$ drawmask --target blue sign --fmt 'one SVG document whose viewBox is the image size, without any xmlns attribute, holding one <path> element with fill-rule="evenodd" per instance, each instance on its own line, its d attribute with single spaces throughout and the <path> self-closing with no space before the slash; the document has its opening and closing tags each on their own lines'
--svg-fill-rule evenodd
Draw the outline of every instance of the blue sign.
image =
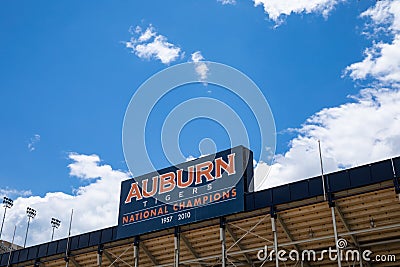
<svg viewBox="0 0 400 267">
<path fill-rule="evenodd" d="M 122 182 L 118 223 L 117 238 L 125 238 L 167 228 L 240 212 L 244 210 L 244 193 L 253 189 L 253 162 L 252 152 L 243 146 L 239 146 L 215 154 L 206 156 L 174 166 L 170 167 L 132 179 L 127 180 Z"/>
</svg>

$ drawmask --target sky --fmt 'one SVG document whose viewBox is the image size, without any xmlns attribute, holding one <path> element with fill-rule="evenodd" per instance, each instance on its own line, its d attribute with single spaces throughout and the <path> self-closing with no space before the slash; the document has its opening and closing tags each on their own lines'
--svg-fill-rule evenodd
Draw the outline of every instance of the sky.
<svg viewBox="0 0 400 267">
<path fill-rule="evenodd" d="M 265 148 L 259 134 L 266 130 L 257 128 L 254 112 L 259 106 L 246 107 L 239 98 L 220 87 L 206 82 L 213 69 L 208 61 L 224 64 L 240 71 L 257 85 L 273 115 L 275 129 L 269 128 L 276 138 L 275 156 L 269 161 L 259 156 L 255 161 L 255 182 L 257 190 L 319 175 L 318 141 L 320 139 L 325 170 L 329 172 L 397 156 L 400 151 L 400 1 L 346 0 L 215 0 L 199 1 L 180 1 L 4 1 L 0 3 L 0 123 L 0 196 L 12 197 L 14 205 L 7 213 L 2 239 L 11 240 L 13 227 L 17 224 L 16 243 L 23 244 L 27 220 L 25 212 L 27 206 L 37 209 L 37 216 L 32 220 L 27 246 L 49 241 L 51 236 L 50 217 L 57 217 L 63 222 L 55 234 L 55 239 L 67 237 L 70 212 L 74 209 L 72 235 L 116 225 L 121 181 L 130 178 L 122 144 L 122 135 L 125 113 L 132 98 L 144 82 L 160 71 L 188 62 L 195 64 L 200 83 L 187 85 L 170 92 L 157 103 L 149 115 L 149 125 L 138 125 L 138 129 L 145 127 L 146 147 L 157 169 L 170 166 L 163 150 L 162 135 L 177 139 L 184 160 L 230 147 L 230 122 L 197 119 L 176 127 L 183 127 L 179 137 L 162 132 L 163 123 L 174 108 L 191 99 L 217 99 L 233 109 L 244 123 L 256 156 Z M 154 91 L 145 91 L 150 97 Z M 255 96 L 250 89 L 247 94 Z"/>
</svg>

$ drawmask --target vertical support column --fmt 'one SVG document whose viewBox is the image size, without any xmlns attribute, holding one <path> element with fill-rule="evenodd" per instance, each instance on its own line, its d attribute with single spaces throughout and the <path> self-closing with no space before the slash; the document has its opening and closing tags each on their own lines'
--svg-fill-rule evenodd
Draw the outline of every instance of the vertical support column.
<svg viewBox="0 0 400 267">
<path fill-rule="evenodd" d="M 101 245 L 98 245 L 97 256 L 97 265 L 100 267 L 102 266 L 102 257 L 104 249 L 104 245 L 103 244 L 99 244 Z"/>
<path fill-rule="evenodd" d="M 341 267 L 341 252 L 338 245 L 338 235 L 336 222 L 335 211 L 335 207 L 334 196 L 331 190 L 330 185 L 329 176 L 327 177 L 328 193 L 327 191 L 328 197 L 328 204 L 331 210 L 332 220 L 334 233 L 336 252 L 337 250 L 337 257 L 338 267 Z"/>
<path fill-rule="evenodd" d="M 363 267 L 363 261 L 362 252 L 363 252 L 359 247 L 358 249 L 360 257 L 359 263 L 360 261 L 360 267 Z"/>
<path fill-rule="evenodd" d="M 174 242 L 175 249 L 174 256 L 174 267 L 179 267 L 179 263 L 180 249 L 180 229 L 179 227 L 175 227 Z"/>
<path fill-rule="evenodd" d="M 226 222 L 224 217 L 221 217 L 220 220 L 220 232 L 221 250 L 221 258 L 222 256 L 221 263 L 222 263 L 221 267 L 226 267 L 226 261 L 227 257 L 226 252 L 226 233 L 225 235 Z"/>
<path fill-rule="evenodd" d="M 140 238 L 139 236 L 135 236 L 134 243 L 134 267 L 139 267 L 139 252 Z"/>
<path fill-rule="evenodd" d="M 335 212 L 335 203 L 333 202 L 329 202 L 329 207 L 331 208 L 332 218 L 334 233 L 335 242 L 335 246 L 337 251 L 337 255 L 338 267 L 341 267 L 341 253 L 340 249 L 338 245 L 338 237 L 336 221 Z"/>
<path fill-rule="evenodd" d="M 274 241 L 275 259 L 275 266 L 278 267 L 279 267 L 278 249 L 278 239 L 276 227 L 276 219 L 277 217 L 276 212 L 274 207 L 272 207 L 270 208 L 271 220 L 271 226 L 273 234 Z"/>
<path fill-rule="evenodd" d="M 40 267 L 41 264 L 40 259 L 36 259 L 35 258 L 34 267 Z"/>
</svg>

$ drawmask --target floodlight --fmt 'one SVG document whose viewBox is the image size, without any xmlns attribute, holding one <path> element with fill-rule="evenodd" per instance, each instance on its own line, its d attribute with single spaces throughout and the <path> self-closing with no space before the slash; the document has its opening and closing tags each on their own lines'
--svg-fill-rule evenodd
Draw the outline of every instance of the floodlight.
<svg viewBox="0 0 400 267">
<path fill-rule="evenodd" d="M 1 241 L 1 237 L 4 223 L 6 214 L 7 208 L 11 208 L 13 205 L 13 200 L 7 197 L 4 197 L 3 200 L 3 205 L 5 209 L 4 212 L 2 223 L 0 231 L 0 239 Z"/>
<path fill-rule="evenodd" d="M 29 229 L 30 221 L 32 219 L 36 216 L 37 213 L 35 209 L 28 207 L 27 208 L 26 212 L 28 219 L 28 220 L 26 232 L 24 244 L 24 248 L 26 247 L 26 243 Z"/>
<path fill-rule="evenodd" d="M 61 223 L 61 221 L 59 219 L 55 218 L 51 218 L 52 232 L 51 242 L 52 240 L 53 242 L 54 234 L 54 230 L 59 228 L 59 227 Z"/>
</svg>

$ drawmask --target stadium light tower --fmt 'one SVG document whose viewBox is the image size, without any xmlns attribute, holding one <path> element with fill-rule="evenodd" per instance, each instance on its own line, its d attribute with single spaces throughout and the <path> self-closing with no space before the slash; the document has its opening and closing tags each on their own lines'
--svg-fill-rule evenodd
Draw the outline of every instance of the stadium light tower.
<svg viewBox="0 0 400 267">
<path fill-rule="evenodd" d="M 13 205 L 13 200 L 9 198 L 5 197 L 3 199 L 3 204 L 4 208 L 5 208 L 2 222 L 0 232 L 0 239 L 1 241 L 1 237 L 4 223 L 6 214 L 7 208 L 11 208 Z"/>
<path fill-rule="evenodd" d="M 53 241 L 54 235 L 55 228 L 56 229 L 58 229 L 61 223 L 62 222 L 58 219 L 54 218 L 51 219 L 52 230 L 52 234 L 51 241 Z"/>
<path fill-rule="evenodd" d="M 27 206 L 26 214 L 27 212 L 28 222 L 26 232 L 24 244 L 24 249 L 26 246 L 26 244 L 28 233 L 30 222 L 30 220 L 34 218 L 36 215 L 36 210 L 32 208 L 28 207 Z"/>
</svg>

